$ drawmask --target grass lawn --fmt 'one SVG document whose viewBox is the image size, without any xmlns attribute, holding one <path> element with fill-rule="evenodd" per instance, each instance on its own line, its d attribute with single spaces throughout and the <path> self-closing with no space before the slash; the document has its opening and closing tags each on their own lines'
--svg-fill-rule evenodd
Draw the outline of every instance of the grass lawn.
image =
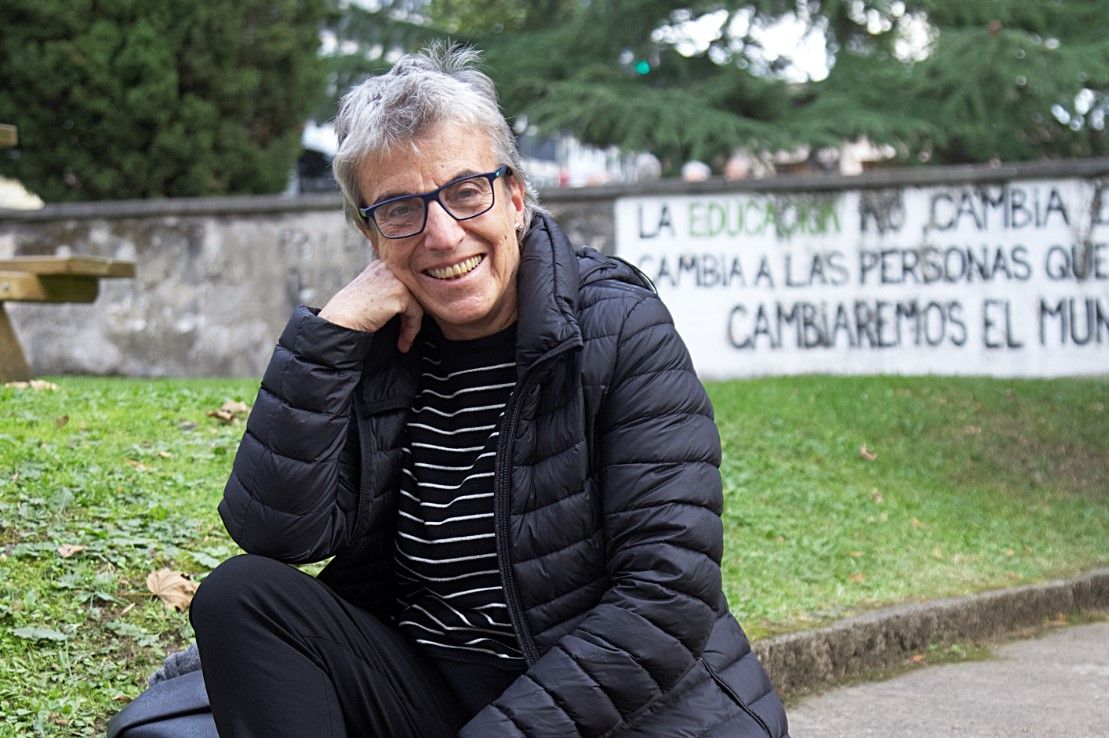
<svg viewBox="0 0 1109 738">
<path fill-rule="evenodd" d="M 849 378 L 803 377 L 713 383 L 710 387 L 724 444 L 725 528 L 724 585 L 736 613 L 754 637 L 808 627 L 879 605 L 1042 580 L 1109 563 L 1109 379 L 1033 381 L 936 378 Z M 147 573 L 165 566 L 200 577 L 236 550 L 214 512 L 243 426 L 207 417 L 228 399 L 252 402 L 257 381 L 62 378 L 57 392 L 0 388 L 0 736 L 84 736 L 101 732 L 108 716 L 135 694 L 164 655 L 192 639 L 186 616 L 150 596 L 146 586 Z"/>
</svg>

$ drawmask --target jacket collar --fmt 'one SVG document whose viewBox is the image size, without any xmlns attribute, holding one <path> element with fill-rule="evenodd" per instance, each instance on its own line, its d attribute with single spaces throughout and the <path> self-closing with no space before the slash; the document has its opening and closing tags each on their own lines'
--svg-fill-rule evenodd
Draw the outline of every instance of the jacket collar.
<svg viewBox="0 0 1109 738">
<path fill-rule="evenodd" d="M 519 377 L 532 365 L 550 355 L 581 347 L 583 343 L 577 316 L 579 277 L 578 259 L 568 239 L 547 214 L 536 214 L 524 238 L 517 280 L 518 295 L 517 370 Z"/>
</svg>

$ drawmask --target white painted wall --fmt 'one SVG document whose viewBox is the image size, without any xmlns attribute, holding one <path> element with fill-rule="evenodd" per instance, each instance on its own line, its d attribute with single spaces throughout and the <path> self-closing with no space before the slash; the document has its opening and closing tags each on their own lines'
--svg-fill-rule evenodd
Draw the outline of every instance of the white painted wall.
<svg viewBox="0 0 1109 738">
<path fill-rule="evenodd" d="M 710 378 L 806 373 L 870 373 L 1050 376 L 1109 373 L 1109 183 L 1077 178 L 1028 180 L 1008 183 L 771 194 L 734 192 L 618 198 L 615 204 L 615 253 L 641 268 L 655 283 L 703 376 Z"/>
</svg>

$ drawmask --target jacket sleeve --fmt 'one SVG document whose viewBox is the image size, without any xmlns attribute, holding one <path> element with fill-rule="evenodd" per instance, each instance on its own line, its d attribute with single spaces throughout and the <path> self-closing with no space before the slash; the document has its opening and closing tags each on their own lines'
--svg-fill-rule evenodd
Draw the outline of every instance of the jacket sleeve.
<svg viewBox="0 0 1109 738">
<path fill-rule="evenodd" d="M 352 421 L 352 400 L 373 336 L 334 325 L 303 306 L 296 309 L 281 336 L 264 375 L 219 506 L 220 515 L 230 535 L 244 550 L 294 564 L 321 560 L 339 550 L 349 539 L 357 511 L 359 479 L 357 440 Z"/>
<path fill-rule="evenodd" d="M 712 629 L 721 590 L 720 560 L 722 552 L 720 445 L 710 402 L 663 304 L 653 295 L 640 300 L 628 313 L 617 339 L 617 358 L 598 422 L 598 460 L 594 472 L 600 485 L 610 587 L 582 621 L 462 729 L 461 736 L 603 736 L 623 730 L 671 689 L 699 659 Z"/>
</svg>

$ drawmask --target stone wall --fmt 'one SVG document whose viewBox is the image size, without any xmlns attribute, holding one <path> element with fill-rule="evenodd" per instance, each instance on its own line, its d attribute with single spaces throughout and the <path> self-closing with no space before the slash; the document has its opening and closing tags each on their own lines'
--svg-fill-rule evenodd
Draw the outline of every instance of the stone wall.
<svg viewBox="0 0 1109 738">
<path fill-rule="evenodd" d="M 33 368 L 37 374 L 83 373 L 140 376 L 258 376 L 288 315 L 297 304 L 320 305 L 360 270 L 370 256 L 366 242 L 344 222 L 336 196 L 319 195 L 293 199 L 271 197 L 194 199 L 54 205 L 32 212 L 0 211 L 0 256 L 91 254 L 136 261 L 136 278 L 102 281 L 99 299 L 89 305 L 43 305 L 10 303 L 6 306 Z M 657 182 L 641 186 L 549 191 L 541 198 L 575 243 L 586 243 L 611 254 L 615 249 L 614 203 L 619 199 L 713 193 L 827 193 L 1059 177 L 1103 178 L 1109 175 L 1109 159 L 986 168 L 965 167 L 889 170 L 853 177 L 792 177 L 750 182 Z"/>
</svg>

